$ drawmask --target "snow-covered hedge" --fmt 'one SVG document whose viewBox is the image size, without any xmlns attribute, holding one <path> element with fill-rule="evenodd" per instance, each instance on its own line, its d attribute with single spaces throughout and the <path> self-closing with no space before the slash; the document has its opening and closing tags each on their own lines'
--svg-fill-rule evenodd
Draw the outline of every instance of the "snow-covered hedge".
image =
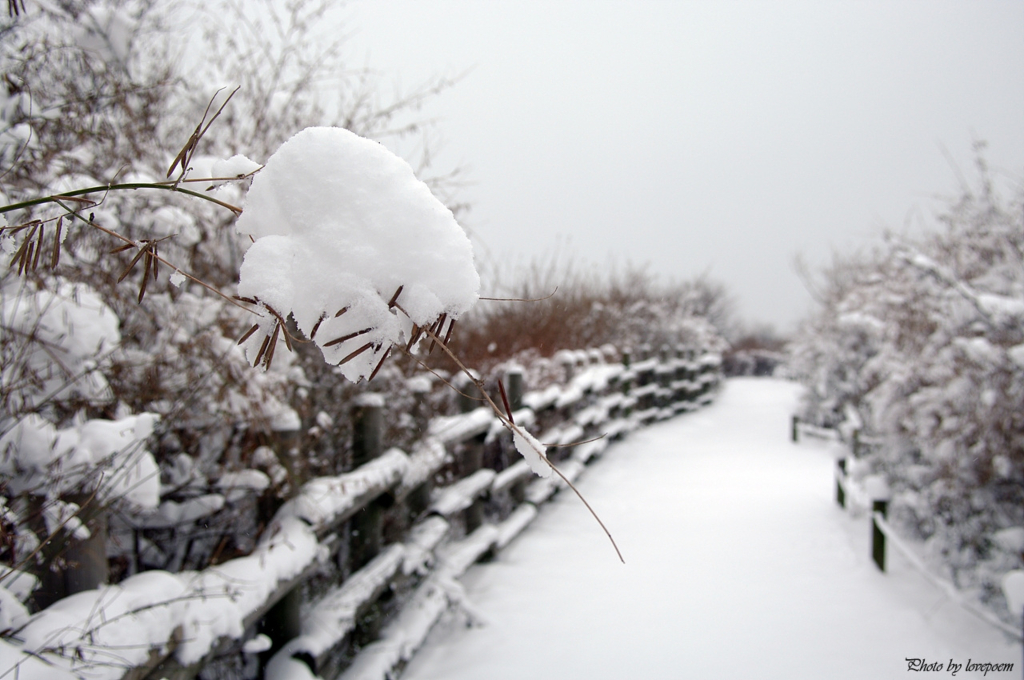
<svg viewBox="0 0 1024 680">
<path fill-rule="evenodd" d="M 977 182 L 952 201 L 927 233 L 917 238 L 889 236 L 873 253 L 840 260 L 825 274 L 819 310 L 805 322 L 793 349 L 793 364 L 809 387 L 803 417 L 815 424 L 860 430 L 873 445 L 862 447 L 857 475 L 883 474 L 893 491 L 892 513 L 901 529 L 925 541 L 933 560 L 945 567 L 957 584 L 1002 609 L 999 581 L 1003 573 L 1024 566 L 1024 542 L 1009 539 L 1024 534 L 1024 328 L 1024 191 L 1018 182 L 1009 198 L 1002 196 L 981 160 Z"/>
</svg>

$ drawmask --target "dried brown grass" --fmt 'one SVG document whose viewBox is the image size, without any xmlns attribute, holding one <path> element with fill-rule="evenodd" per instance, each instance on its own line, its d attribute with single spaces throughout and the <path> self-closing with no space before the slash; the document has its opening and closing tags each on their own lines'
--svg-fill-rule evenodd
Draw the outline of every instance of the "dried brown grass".
<svg viewBox="0 0 1024 680">
<path fill-rule="evenodd" d="M 526 353 L 548 358 L 561 349 L 578 349 L 611 344 L 623 349 L 644 345 L 679 344 L 699 344 L 698 340 L 687 333 L 687 321 L 702 319 L 721 332 L 730 322 L 731 300 L 723 287 L 703 276 L 684 282 L 663 282 L 645 268 L 628 266 L 622 270 L 584 266 L 556 256 L 535 260 L 510 277 L 508 284 L 499 276 L 492 277 L 494 297 L 482 299 L 474 310 L 460 319 L 459 328 L 449 344 L 463 361 L 481 371 Z"/>
</svg>

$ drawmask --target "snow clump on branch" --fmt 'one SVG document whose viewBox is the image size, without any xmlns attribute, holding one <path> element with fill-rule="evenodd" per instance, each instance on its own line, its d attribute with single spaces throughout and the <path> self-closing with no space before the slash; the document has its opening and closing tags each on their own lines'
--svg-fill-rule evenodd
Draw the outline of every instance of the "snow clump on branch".
<svg viewBox="0 0 1024 680">
<path fill-rule="evenodd" d="M 144 448 L 144 443 L 151 435 L 158 420 L 155 414 L 144 413 L 115 420 L 88 420 L 79 425 L 59 430 L 36 414 L 30 414 L 18 421 L 0 440 L 0 473 L 14 494 L 44 492 L 53 498 L 66 493 L 88 493 L 94 490 L 102 503 L 123 499 L 139 508 L 154 509 L 159 501 L 159 470 L 152 454 Z"/>
<path fill-rule="evenodd" d="M 282 145 L 253 180 L 236 229 L 254 239 L 240 270 L 239 296 L 256 302 L 265 316 L 246 343 L 247 354 L 256 364 L 273 343 L 279 326 L 290 314 L 301 331 L 318 345 L 327 363 L 338 364 L 343 375 L 354 382 L 371 376 L 395 344 L 413 345 L 426 327 L 443 336 L 445 321 L 451 322 L 477 302 L 479 281 L 469 240 L 451 213 L 414 174 L 410 166 L 377 142 L 362 138 L 342 128 L 304 129 Z"/>
</svg>

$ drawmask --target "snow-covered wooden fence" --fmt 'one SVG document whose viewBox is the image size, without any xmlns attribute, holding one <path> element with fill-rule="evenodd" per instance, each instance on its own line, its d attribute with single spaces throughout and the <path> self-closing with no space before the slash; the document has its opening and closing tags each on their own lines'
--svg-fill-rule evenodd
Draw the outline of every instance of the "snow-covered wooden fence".
<svg viewBox="0 0 1024 680">
<path fill-rule="evenodd" d="M 388 678 L 405 664 L 442 613 L 461 600 L 457 578 L 473 563 L 502 549 L 536 517 L 537 507 L 566 485 L 558 477 L 536 478 L 515 451 L 509 434 L 490 410 L 462 399 L 462 414 L 433 418 L 424 437 L 409 452 L 387 447 L 381 436 L 381 396 L 365 396 L 353 405 L 356 469 L 337 476 L 311 479 L 279 509 L 251 553 L 196 573 L 142 572 L 120 582 L 73 595 L 32 616 L 16 637 L 0 642 L 0 676 L 20 677 L 182 680 L 262 667 L 263 677 Z M 612 441 L 643 425 L 708 404 L 720 379 L 720 357 L 664 348 L 656 355 L 644 350 L 612 362 L 599 350 L 561 353 L 566 376 L 563 383 L 526 393 L 521 372 L 505 376 L 515 422 L 535 432 L 565 476 L 572 481 Z"/>
<path fill-rule="evenodd" d="M 1007 623 L 990 611 L 970 600 L 950 582 L 938 576 L 926 566 L 924 561 L 915 549 L 896 532 L 888 520 L 889 492 L 887 485 L 878 476 L 871 476 L 856 484 L 848 472 L 849 458 L 844 456 L 836 459 L 835 476 L 836 502 L 840 507 L 857 513 L 870 512 L 871 526 L 871 558 L 881 572 L 885 572 L 887 568 L 887 554 L 890 546 L 896 550 L 918 571 L 950 599 L 961 607 L 1010 637 L 1024 641 L 1024 633 L 1019 629 Z M 792 417 L 792 441 L 797 442 L 801 433 L 823 439 L 843 442 L 854 457 L 862 446 L 879 446 L 882 442 L 870 437 L 865 437 L 855 428 L 845 435 L 836 430 L 811 426 L 799 422 L 797 416 Z"/>
</svg>

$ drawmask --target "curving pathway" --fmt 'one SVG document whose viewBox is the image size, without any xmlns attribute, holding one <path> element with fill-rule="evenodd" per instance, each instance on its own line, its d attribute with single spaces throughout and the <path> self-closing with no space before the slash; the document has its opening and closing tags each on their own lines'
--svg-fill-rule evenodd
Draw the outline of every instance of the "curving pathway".
<svg viewBox="0 0 1024 680">
<path fill-rule="evenodd" d="M 881 575 L 870 561 L 867 518 L 852 518 L 834 505 L 832 482 L 833 454 L 823 444 L 789 442 L 789 420 L 800 388 L 776 379 L 729 380 L 713 406 L 632 434 L 590 466 L 578 484 L 614 534 L 628 563 L 619 563 L 601 531 L 574 497 L 564 491 L 546 506 L 532 526 L 493 562 L 474 567 L 463 579 L 474 626 L 465 611 L 446 618 L 403 673 L 402 680 L 504 680 L 673 678 L 902 679 L 953 677 L 951 672 L 908 672 L 907 656 L 939 662 L 1013 662 L 1013 673 L 989 673 L 987 678 L 1021 678 L 1021 648 L 952 604 L 905 563 L 891 558 L 890 573 Z M 983 677 L 961 670 L 955 677 Z"/>
</svg>

